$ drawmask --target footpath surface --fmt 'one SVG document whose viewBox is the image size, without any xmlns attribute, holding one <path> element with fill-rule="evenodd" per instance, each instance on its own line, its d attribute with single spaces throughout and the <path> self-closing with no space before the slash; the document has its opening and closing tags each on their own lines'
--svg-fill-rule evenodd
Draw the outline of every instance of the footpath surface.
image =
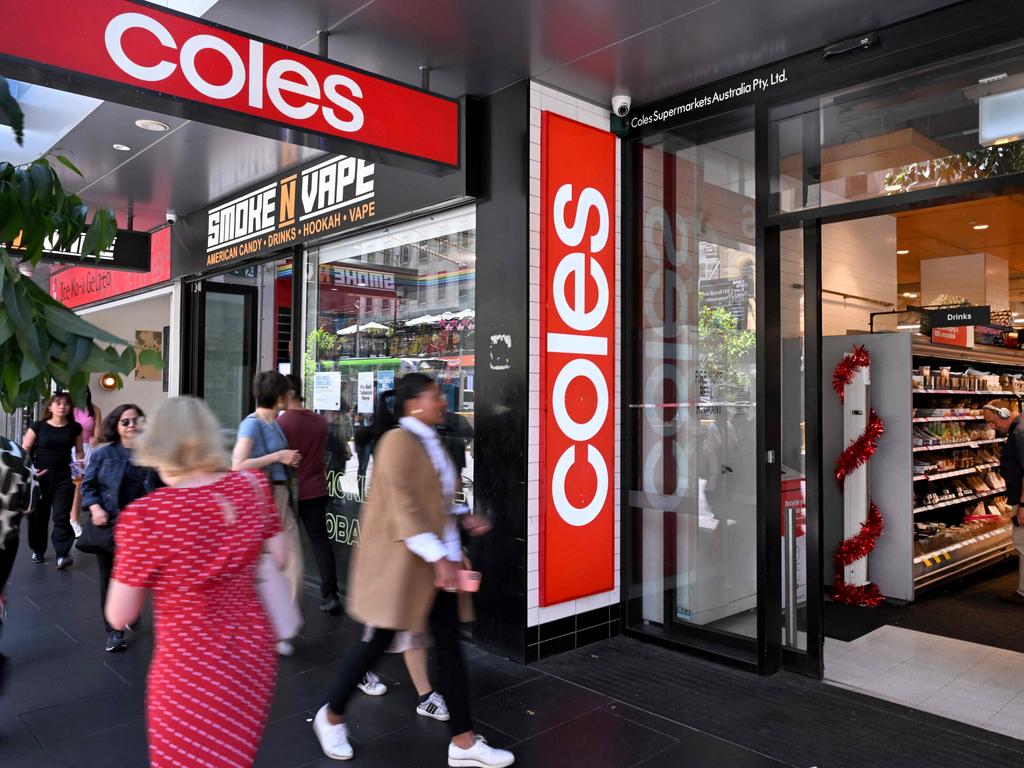
<svg viewBox="0 0 1024 768">
<path fill-rule="evenodd" d="M 527 667 L 467 647 L 474 711 L 481 732 L 495 744 L 515 750 L 518 765 L 534 768 L 669 768 L 769 768 L 773 766 L 920 765 L 947 753 L 942 765 L 1024 765 L 1024 744 L 947 721 L 790 676 L 763 679 L 619 637 Z M 139 632 L 130 634 L 127 653 L 106 654 L 94 558 L 76 554 L 74 567 L 59 573 L 52 564 L 32 565 L 23 547 L 8 586 L 9 612 L 0 647 L 9 658 L 8 684 L 0 696 L 0 768 L 143 768 L 147 763 L 144 711 L 145 680 L 152 649 L 152 616 L 147 613 Z M 281 660 L 275 699 L 256 765 L 266 768 L 293 768 L 338 765 L 321 754 L 309 724 L 358 629 L 348 620 L 319 614 L 316 591 L 308 588 L 304 608 L 307 620 L 294 657 Z M 445 765 L 446 725 L 415 715 L 415 694 L 399 657 L 389 655 L 378 670 L 391 690 L 383 698 L 357 697 L 350 714 L 357 764 L 369 768 L 414 768 Z M 906 751 L 924 740 L 930 747 L 909 762 Z"/>
</svg>

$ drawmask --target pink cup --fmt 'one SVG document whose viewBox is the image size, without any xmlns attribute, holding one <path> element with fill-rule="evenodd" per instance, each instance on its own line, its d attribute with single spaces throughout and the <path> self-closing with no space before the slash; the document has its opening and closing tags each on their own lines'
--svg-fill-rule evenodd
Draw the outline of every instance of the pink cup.
<svg viewBox="0 0 1024 768">
<path fill-rule="evenodd" d="M 482 576 L 481 572 L 470 570 L 458 570 L 458 587 L 460 591 L 472 593 L 478 592 L 481 586 Z"/>
</svg>

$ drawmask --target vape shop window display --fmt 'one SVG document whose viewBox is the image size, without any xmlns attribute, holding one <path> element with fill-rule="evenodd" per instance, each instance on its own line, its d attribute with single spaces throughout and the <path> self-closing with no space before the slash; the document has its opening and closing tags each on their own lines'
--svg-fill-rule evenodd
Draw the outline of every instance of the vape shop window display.
<svg viewBox="0 0 1024 768">
<path fill-rule="evenodd" d="M 330 426 L 327 480 L 332 501 L 327 524 L 332 539 L 343 546 L 358 543 L 358 509 L 373 474 L 374 405 L 380 393 L 392 389 L 396 379 L 409 372 L 422 371 L 435 377 L 448 400 L 449 419 L 442 429 L 443 440 L 459 469 L 466 502 L 472 507 L 475 338 L 475 209 L 462 207 L 309 250 L 306 285 L 306 337 L 302 372 L 308 405 L 326 417 Z"/>
</svg>

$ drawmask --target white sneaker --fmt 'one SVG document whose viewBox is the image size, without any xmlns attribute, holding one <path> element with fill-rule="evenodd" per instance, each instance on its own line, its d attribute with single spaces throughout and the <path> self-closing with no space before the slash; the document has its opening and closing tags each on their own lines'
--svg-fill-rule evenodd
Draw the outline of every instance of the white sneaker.
<svg viewBox="0 0 1024 768">
<path fill-rule="evenodd" d="M 76 539 L 82 535 L 83 530 L 81 525 L 77 522 L 72 522 L 70 523 L 74 533 Z"/>
<path fill-rule="evenodd" d="M 317 713 L 313 722 L 313 728 L 324 754 L 331 759 L 340 760 L 350 760 L 353 756 L 353 750 L 349 742 L 346 724 L 331 725 L 327 719 L 327 705 L 323 705 Z"/>
<path fill-rule="evenodd" d="M 375 673 L 369 671 L 365 673 L 362 682 L 356 686 L 365 694 L 371 696 L 382 696 L 388 692 L 388 688 Z"/>
<path fill-rule="evenodd" d="M 444 697 L 435 691 L 430 694 L 428 699 L 417 705 L 416 711 L 419 715 L 432 718 L 441 721 L 450 721 L 450 715 Z"/>
<path fill-rule="evenodd" d="M 514 756 L 510 751 L 490 747 L 483 736 L 477 736 L 476 743 L 468 749 L 462 749 L 453 743 L 449 743 L 448 756 L 448 765 L 453 768 L 503 768 L 516 762 Z"/>
<path fill-rule="evenodd" d="M 294 654 L 294 647 L 290 641 L 286 640 L 280 640 L 276 645 L 277 653 L 281 656 L 290 656 Z"/>
</svg>

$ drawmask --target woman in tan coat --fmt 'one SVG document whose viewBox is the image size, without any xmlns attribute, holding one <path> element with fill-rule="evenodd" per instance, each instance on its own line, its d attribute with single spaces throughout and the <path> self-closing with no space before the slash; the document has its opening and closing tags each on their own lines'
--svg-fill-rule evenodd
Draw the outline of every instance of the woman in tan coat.
<svg viewBox="0 0 1024 768">
<path fill-rule="evenodd" d="M 385 432 L 375 447 L 373 483 L 360 518 L 360 545 L 353 553 L 348 590 L 348 613 L 365 626 L 362 640 L 351 648 L 327 700 L 314 719 L 314 730 L 327 757 L 346 761 L 353 756 L 345 723 L 346 705 L 365 674 L 393 642 L 397 631 L 421 632 L 429 630 L 434 642 L 440 675 L 438 689 L 449 705 L 451 738 L 447 765 L 456 767 L 499 768 L 514 763 L 513 753 L 491 747 L 474 732 L 469 702 L 466 672 L 458 637 L 459 621 L 468 617 L 464 604 L 460 612 L 459 569 L 465 565 L 460 544 L 458 525 L 472 535 L 481 535 L 491 528 L 487 520 L 468 513 L 457 517 L 453 499 L 459 485 L 455 469 L 434 428 L 443 421 L 447 403 L 434 380 L 422 374 L 411 372 L 398 381 L 394 395 L 394 413 L 400 417 L 397 427 Z"/>
</svg>

